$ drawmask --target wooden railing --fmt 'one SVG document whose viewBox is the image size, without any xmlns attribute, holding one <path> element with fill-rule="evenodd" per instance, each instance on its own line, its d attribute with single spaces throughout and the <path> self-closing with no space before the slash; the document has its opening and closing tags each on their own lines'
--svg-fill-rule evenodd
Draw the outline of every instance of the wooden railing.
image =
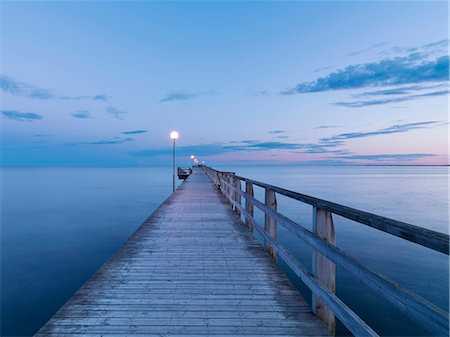
<svg viewBox="0 0 450 337">
<path fill-rule="evenodd" d="M 247 225 L 261 234 L 265 242 L 264 245 L 272 257 L 279 256 L 312 292 L 312 312 L 323 320 L 331 333 L 335 334 L 335 316 L 356 336 L 378 336 L 376 332 L 370 327 L 340 299 L 335 295 L 336 283 L 336 265 L 338 265 L 392 303 L 404 314 L 423 325 L 430 332 L 438 336 L 449 336 L 449 314 L 432 303 L 364 265 L 352 256 L 335 246 L 335 237 L 333 219 L 333 214 L 352 220 L 447 255 L 449 254 L 449 239 L 448 235 L 362 211 L 274 186 L 236 175 L 232 172 L 223 172 L 204 166 L 203 169 L 219 188 L 237 213 L 244 216 Z M 277 211 L 277 193 L 313 206 L 313 231 L 310 231 Z M 304 265 L 277 240 L 277 223 L 281 224 L 291 233 L 310 245 L 313 250 L 312 273 Z M 254 219 L 254 210 L 255 206 L 265 214 L 264 228 Z M 254 185 L 265 189 L 265 201 L 261 202 L 254 197 Z M 245 191 L 242 190 L 242 183 L 245 183 Z M 242 206 L 242 197 L 246 205 Z"/>
</svg>

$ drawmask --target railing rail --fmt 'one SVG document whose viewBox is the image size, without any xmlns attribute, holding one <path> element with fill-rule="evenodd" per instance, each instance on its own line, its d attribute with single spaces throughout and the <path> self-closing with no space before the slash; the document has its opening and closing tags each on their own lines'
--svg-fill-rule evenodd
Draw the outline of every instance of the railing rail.
<svg viewBox="0 0 450 337">
<path fill-rule="evenodd" d="M 235 175 L 235 178 L 245 181 L 288 197 L 311 205 L 320 209 L 323 209 L 357 222 L 377 229 L 437 251 L 449 255 L 449 236 L 445 234 L 434 231 L 413 225 L 384 217 L 321 199 L 302 194 L 272 185 Z"/>
<path fill-rule="evenodd" d="M 449 236 L 444 234 L 355 209 L 236 175 L 232 172 L 221 172 L 208 167 L 202 167 L 208 175 L 220 189 L 231 204 L 234 210 L 245 217 L 245 223 L 263 236 L 266 248 L 271 256 L 282 258 L 292 270 L 312 290 L 312 311 L 324 321 L 331 333 L 335 333 L 335 315 L 355 336 L 373 336 L 377 335 L 369 326 L 335 295 L 335 264 L 339 265 L 359 280 L 373 289 L 399 308 L 405 315 L 417 321 L 434 334 L 440 336 L 448 336 L 449 326 L 448 313 L 427 300 L 370 269 L 349 254 L 334 245 L 334 227 L 332 214 L 336 214 L 420 245 L 448 255 Z M 276 194 L 280 194 L 314 206 L 313 233 L 277 211 Z M 312 274 L 295 257 L 284 248 L 276 238 L 277 223 L 281 224 L 290 232 L 311 246 L 314 251 L 313 255 Z M 265 188 L 265 203 L 261 202 L 254 197 L 253 185 Z M 263 228 L 253 217 L 255 206 L 265 214 L 265 223 Z M 245 191 L 243 191 L 241 182 L 245 182 Z M 242 197 L 245 201 L 245 207 L 241 204 Z"/>
</svg>

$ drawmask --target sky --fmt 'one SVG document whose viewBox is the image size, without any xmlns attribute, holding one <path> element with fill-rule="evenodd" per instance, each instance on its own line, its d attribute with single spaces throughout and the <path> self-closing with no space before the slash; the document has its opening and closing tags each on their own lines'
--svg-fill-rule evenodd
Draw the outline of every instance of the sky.
<svg viewBox="0 0 450 337">
<path fill-rule="evenodd" d="M 139 166 L 171 164 L 172 147 L 169 132 L 176 129 L 180 135 L 177 141 L 177 162 L 182 165 L 190 164 L 190 154 L 209 164 L 277 164 L 340 165 L 357 164 L 448 165 L 449 75 L 448 2 L 391 1 L 205 2 L 0 2 L 1 44 L 0 90 L 1 94 L 1 163 L 5 166 Z"/>
</svg>

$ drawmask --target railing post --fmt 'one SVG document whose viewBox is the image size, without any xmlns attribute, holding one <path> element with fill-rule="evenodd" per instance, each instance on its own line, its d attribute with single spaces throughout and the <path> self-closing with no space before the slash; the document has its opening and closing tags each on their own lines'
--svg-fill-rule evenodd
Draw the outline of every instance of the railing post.
<svg viewBox="0 0 450 337">
<path fill-rule="evenodd" d="M 223 193 L 222 190 L 221 173 L 217 172 L 217 177 L 219 185 L 218 184 L 219 190 L 220 191 Z"/>
<path fill-rule="evenodd" d="M 228 179 L 226 174 L 222 173 L 221 176 L 222 174 L 222 179 L 224 183 L 222 187 L 222 192 L 226 198 L 227 203 L 228 202 L 227 187 L 226 182 L 227 184 Z"/>
<path fill-rule="evenodd" d="M 235 180 L 234 175 L 230 174 L 229 179 L 229 191 L 231 202 L 230 201 L 233 211 L 236 211 L 236 208 L 234 204 L 233 205 L 233 201 L 236 201 L 236 194 L 233 188 L 235 185 Z"/>
<path fill-rule="evenodd" d="M 230 187 L 232 178 L 230 173 L 225 173 L 224 175 L 224 179 L 226 183 L 225 188 L 225 194 L 227 202 L 229 202 L 232 206 L 233 210 L 234 209 L 233 205 L 231 201 L 233 197 Z"/>
<path fill-rule="evenodd" d="M 277 222 L 267 214 L 265 214 L 265 229 L 267 233 L 275 239 L 277 238 Z M 265 191 L 265 205 L 269 208 L 273 209 L 275 212 L 277 209 L 277 205 L 276 196 L 275 192 L 266 188 Z M 276 259 L 276 255 L 272 247 L 266 242 L 265 244 L 266 248 L 271 256 L 275 259 Z"/>
<path fill-rule="evenodd" d="M 246 198 L 245 199 L 245 209 L 248 214 L 252 217 L 254 216 L 254 206 L 252 202 Z M 253 184 L 249 182 L 246 181 L 246 194 L 252 197 L 254 197 L 254 195 Z M 252 225 L 249 219 L 246 216 L 245 222 L 251 231 L 252 229 Z"/>
<path fill-rule="evenodd" d="M 313 250 L 312 270 L 315 277 L 333 293 L 336 291 L 336 265 L 333 263 L 321 254 Z M 335 246 L 335 231 L 331 212 L 315 207 L 313 208 L 313 233 L 322 239 Z M 335 336 L 335 316 L 329 308 L 324 303 L 320 298 L 312 293 L 312 312 L 319 317 L 326 325 L 331 334 Z"/>
<path fill-rule="evenodd" d="M 231 192 L 232 192 L 230 187 L 232 178 L 231 176 L 232 175 L 228 173 L 226 176 L 227 176 L 227 193 L 230 204 L 232 205 L 232 202 L 231 201 L 233 197 Z"/>
<path fill-rule="evenodd" d="M 240 191 L 241 191 L 241 180 L 234 175 L 233 176 L 233 187 L 234 187 Z M 233 200 L 238 204 L 242 206 L 241 194 L 237 191 L 234 191 L 234 195 Z M 240 209 L 236 207 L 234 207 L 236 212 L 240 215 L 241 213 Z"/>
</svg>

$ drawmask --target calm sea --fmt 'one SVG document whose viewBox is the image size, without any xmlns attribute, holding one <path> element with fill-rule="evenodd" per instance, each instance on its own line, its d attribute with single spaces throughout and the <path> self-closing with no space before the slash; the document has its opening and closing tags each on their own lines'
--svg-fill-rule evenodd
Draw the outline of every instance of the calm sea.
<svg viewBox="0 0 450 337">
<path fill-rule="evenodd" d="M 31 336 L 124 242 L 145 219 L 171 192 L 171 167 L 144 168 L 2 168 L 1 267 L 1 336 Z M 223 166 L 218 168 L 300 192 L 442 232 L 448 233 L 449 206 L 448 183 L 448 167 L 351 167 L 261 166 Z M 349 252 L 372 268 L 410 289 L 448 311 L 448 257 L 336 216 L 335 219 L 337 245 Z M 375 293 L 338 268 L 337 273 L 337 294 L 381 335 L 408 336 L 427 335 L 427 332 L 406 318 Z M 312 207 L 280 197 L 278 201 L 280 211 L 306 227 L 311 229 Z M 309 267 L 312 253 L 305 243 L 293 238 L 279 225 L 279 239 Z M 311 295 L 293 275 L 290 276 L 308 299 Z M 256 196 L 263 200 L 263 191 L 255 189 Z M 339 325 L 338 333 L 345 336 L 346 330 Z M 263 215 L 255 211 L 259 220 Z M 289 270 L 279 261 L 289 275 Z"/>
</svg>

